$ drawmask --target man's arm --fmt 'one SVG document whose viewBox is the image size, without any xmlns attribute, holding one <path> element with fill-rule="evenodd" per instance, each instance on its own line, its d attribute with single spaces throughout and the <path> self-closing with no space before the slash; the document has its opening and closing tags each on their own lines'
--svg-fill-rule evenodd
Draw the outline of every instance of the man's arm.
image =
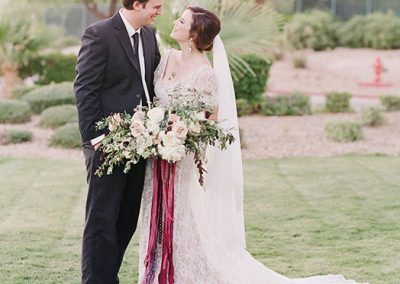
<svg viewBox="0 0 400 284">
<path fill-rule="evenodd" d="M 107 48 L 99 34 L 97 27 L 91 25 L 84 33 L 81 40 L 81 48 L 78 57 L 76 68 L 77 76 L 74 85 L 77 109 L 78 109 L 79 122 L 79 126 L 83 143 L 98 137 L 105 133 L 95 129 L 95 123 L 102 118 L 102 109 L 99 96 L 99 90 L 102 86 L 107 59 Z"/>
</svg>

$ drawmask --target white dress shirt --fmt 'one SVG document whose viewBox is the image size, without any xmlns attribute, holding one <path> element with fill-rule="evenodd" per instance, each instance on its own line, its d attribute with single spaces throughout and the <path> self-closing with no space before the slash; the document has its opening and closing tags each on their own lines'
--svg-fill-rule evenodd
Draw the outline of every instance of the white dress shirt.
<svg viewBox="0 0 400 284">
<path fill-rule="evenodd" d="M 139 59 L 141 78 L 142 83 L 146 98 L 148 106 L 150 106 L 150 98 L 147 86 L 145 79 L 145 63 L 141 36 L 141 27 L 139 27 L 136 31 L 133 27 L 127 20 L 124 16 L 122 12 L 123 9 L 119 9 L 119 13 L 122 19 L 128 33 L 132 48 L 134 48 L 133 35 L 136 33 L 140 34 L 139 35 L 139 41 L 138 45 L 139 53 Z M 105 135 L 104 134 L 102 135 L 97 137 L 91 140 L 91 144 L 94 145 L 98 143 L 102 140 L 104 139 Z M 140 105 L 142 105 L 142 100 L 140 100 Z"/>
</svg>

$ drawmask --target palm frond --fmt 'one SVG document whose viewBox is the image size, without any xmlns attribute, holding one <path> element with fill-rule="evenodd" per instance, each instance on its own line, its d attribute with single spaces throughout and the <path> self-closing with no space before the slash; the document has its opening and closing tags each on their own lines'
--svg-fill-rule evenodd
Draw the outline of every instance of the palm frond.
<svg viewBox="0 0 400 284">
<path fill-rule="evenodd" d="M 233 74 L 235 80 L 239 79 L 246 70 L 254 73 L 251 68 L 241 57 L 252 54 L 265 59 L 269 61 L 268 50 L 275 45 L 276 40 L 282 19 L 274 9 L 268 4 L 258 5 L 253 3 L 240 0 L 222 0 L 218 1 L 208 0 L 167 0 L 163 13 L 156 25 L 160 35 L 170 34 L 172 27 L 172 21 L 190 5 L 196 5 L 210 10 L 217 14 L 221 20 L 222 24 L 220 35 L 226 48 Z M 163 43 L 171 46 L 171 41 L 164 40 Z"/>
</svg>

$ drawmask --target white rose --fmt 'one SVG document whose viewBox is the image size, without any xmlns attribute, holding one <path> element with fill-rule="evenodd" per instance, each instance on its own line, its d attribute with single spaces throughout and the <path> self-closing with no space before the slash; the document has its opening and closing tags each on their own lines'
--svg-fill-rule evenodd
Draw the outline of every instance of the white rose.
<svg viewBox="0 0 400 284">
<path fill-rule="evenodd" d="M 169 121 L 173 122 L 174 123 L 180 121 L 180 117 L 178 115 L 174 114 L 170 114 L 168 120 Z"/>
<path fill-rule="evenodd" d="M 201 121 L 207 120 L 206 119 L 205 113 L 204 111 L 200 111 L 202 112 L 198 112 L 196 115 L 196 118 Z"/>
<path fill-rule="evenodd" d="M 197 123 L 191 122 L 189 126 L 189 129 L 191 132 L 199 134 L 201 131 L 201 127 L 200 123 L 196 122 Z"/>
<path fill-rule="evenodd" d="M 172 131 L 170 131 L 166 133 L 166 134 L 162 132 L 159 134 L 161 134 L 160 137 L 163 143 L 163 145 L 168 147 L 168 146 L 172 147 L 177 145 L 182 144 L 180 140 L 176 137 L 176 134 Z"/>
<path fill-rule="evenodd" d="M 147 114 L 148 118 L 153 121 L 159 123 L 157 122 L 161 122 L 164 118 L 164 109 L 159 107 L 155 107 L 151 109 L 147 112 Z"/>
<path fill-rule="evenodd" d="M 139 120 L 135 120 L 131 122 L 130 129 L 132 136 L 136 138 L 142 135 L 144 128 L 143 122 Z"/>
<path fill-rule="evenodd" d="M 184 122 L 179 121 L 174 124 L 172 129 L 175 133 L 177 138 L 184 139 L 186 138 L 188 131 L 188 129 Z"/>
<path fill-rule="evenodd" d="M 160 128 L 159 123 L 156 122 L 152 120 L 148 120 L 146 123 L 146 126 L 149 132 L 150 132 L 154 135 L 156 135 L 160 132 Z"/>
<path fill-rule="evenodd" d="M 132 117 L 132 120 L 137 120 L 144 121 L 145 115 L 145 113 L 143 111 L 139 110 L 135 112 Z"/>
<path fill-rule="evenodd" d="M 182 160 L 185 156 L 186 154 L 184 145 L 168 146 L 163 146 L 160 144 L 159 143 L 158 148 L 159 154 L 161 155 L 162 159 L 166 160 L 170 162 L 176 162 Z"/>
</svg>

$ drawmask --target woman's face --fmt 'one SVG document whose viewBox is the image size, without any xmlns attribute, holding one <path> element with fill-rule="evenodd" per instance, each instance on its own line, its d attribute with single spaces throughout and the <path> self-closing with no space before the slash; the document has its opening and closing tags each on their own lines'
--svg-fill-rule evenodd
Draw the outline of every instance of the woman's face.
<svg viewBox="0 0 400 284">
<path fill-rule="evenodd" d="M 177 41 L 188 41 L 190 36 L 189 34 L 193 20 L 192 16 L 192 12 L 190 10 L 186 10 L 179 19 L 178 19 L 173 22 L 174 26 L 172 32 L 170 36 Z"/>
</svg>

